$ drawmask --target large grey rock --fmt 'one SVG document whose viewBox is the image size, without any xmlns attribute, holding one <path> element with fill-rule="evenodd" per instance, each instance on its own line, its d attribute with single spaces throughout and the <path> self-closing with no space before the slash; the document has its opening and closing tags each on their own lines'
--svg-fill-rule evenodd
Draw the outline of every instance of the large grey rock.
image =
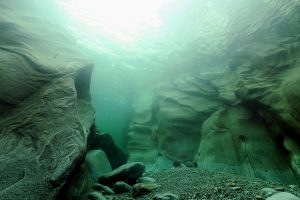
<svg viewBox="0 0 300 200">
<path fill-rule="evenodd" d="M 212 170 L 237 173 L 252 177 L 257 177 L 266 180 L 282 182 L 297 183 L 297 179 L 293 171 L 287 162 L 287 158 L 282 155 L 280 150 L 271 137 L 266 126 L 259 118 L 255 118 L 252 112 L 245 108 L 240 106 L 237 106 L 229 108 L 225 108 L 215 113 L 205 121 L 202 127 L 202 135 L 197 156 L 199 167 Z"/>
<path fill-rule="evenodd" d="M 13 200 L 22 198 L 30 200 L 45 199 L 55 199 L 57 195 L 66 182 L 69 175 L 77 164 L 83 159 L 91 127 L 94 122 L 94 112 L 91 106 L 89 88 L 92 65 L 90 61 L 79 52 L 74 41 L 66 34 L 64 29 L 49 22 L 39 13 L 35 13 L 34 6 L 30 0 L 25 4 L 20 1 L 13 0 L 0 2 L 0 57 L 0 172 L 0 199 Z"/>
<path fill-rule="evenodd" d="M 292 37 L 290 38 L 280 38 L 252 44 L 236 52 L 229 63 L 229 71 L 224 73 L 223 78 L 213 82 L 216 88 L 226 88 L 227 92 L 234 91 L 235 96 L 235 101 L 228 101 L 223 108 L 208 118 L 202 126 L 202 135 L 197 156 L 200 167 L 218 170 L 234 172 L 245 175 L 263 178 L 263 179 L 288 183 L 298 183 L 298 178 L 294 171 L 299 172 L 299 143 L 297 139 L 299 132 L 299 116 L 300 111 L 298 103 L 299 90 L 295 87 L 299 81 L 299 77 L 294 74 L 299 74 L 299 64 L 300 44 L 299 37 Z M 286 150 L 290 151 L 291 156 L 286 153 Z M 224 78 L 228 81 L 223 82 Z"/>
</svg>

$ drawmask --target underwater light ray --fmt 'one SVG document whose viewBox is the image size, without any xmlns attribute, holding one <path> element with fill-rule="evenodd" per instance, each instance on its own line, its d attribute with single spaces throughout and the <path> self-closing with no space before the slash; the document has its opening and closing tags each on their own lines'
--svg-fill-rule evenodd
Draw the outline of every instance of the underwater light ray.
<svg viewBox="0 0 300 200">
<path fill-rule="evenodd" d="M 173 0 L 154 0 L 150 1 L 146 0 L 130 0 L 126 1 L 114 0 L 58 0 L 59 4 L 63 7 L 71 18 L 78 23 L 78 22 L 85 26 L 88 32 L 100 35 L 104 35 L 110 38 L 127 42 L 136 40 L 144 35 L 148 31 L 159 28 L 161 26 L 160 11 L 165 5 Z"/>
</svg>

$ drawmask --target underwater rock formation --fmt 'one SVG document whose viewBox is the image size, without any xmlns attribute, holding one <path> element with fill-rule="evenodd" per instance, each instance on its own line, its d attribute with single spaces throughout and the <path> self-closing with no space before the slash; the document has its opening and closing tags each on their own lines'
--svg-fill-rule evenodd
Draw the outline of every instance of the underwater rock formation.
<svg viewBox="0 0 300 200">
<path fill-rule="evenodd" d="M 152 92 L 146 92 L 142 93 L 135 98 L 134 106 L 134 112 L 133 117 L 130 123 L 128 133 L 128 143 L 127 148 L 130 153 L 129 161 L 140 161 L 146 164 L 153 164 L 156 160 L 158 155 L 158 151 L 156 143 L 153 138 L 152 133 L 153 133 L 152 128 L 153 130 L 152 110 L 153 94 Z"/>
<path fill-rule="evenodd" d="M 287 38 L 274 38 L 246 46 L 234 52 L 228 62 L 228 68 L 225 72 L 189 75 L 166 84 L 157 86 L 147 104 L 142 103 L 135 107 L 137 113 L 144 113 L 148 120 L 138 121 L 141 115 L 135 115 L 132 120 L 129 133 L 128 149 L 130 154 L 130 159 L 134 160 L 145 151 L 144 147 L 153 144 L 158 153 L 146 157 L 148 161 L 157 160 L 160 155 L 172 160 L 181 162 L 190 161 L 198 162 L 199 167 L 214 170 L 231 172 L 254 177 L 258 177 L 266 180 L 290 183 L 299 183 L 298 177 L 300 162 L 299 137 L 300 115 L 299 98 L 300 92 L 298 88 L 300 81 L 299 75 L 300 71 L 299 59 L 300 49 L 300 37 L 296 36 Z M 141 131 L 134 127 L 144 127 L 147 121 L 147 131 Z M 148 138 L 145 142 L 139 138 Z"/>
<path fill-rule="evenodd" d="M 105 153 L 106 152 L 104 152 L 100 150 L 91 150 L 89 151 L 88 151 L 85 158 L 85 162 L 84 162 L 87 166 L 91 175 L 94 179 L 94 182 L 96 182 L 99 176 L 100 176 L 111 171 L 112 169 L 108 159 Z"/>
<path fill-rule="evenodd" d="M 164 85 L 157 88 L 156 99 L 154 107 L 155 111 L 156 111 L 154 117 L 156 121 L 157 125 L 154 135 L 158 145 L 158 148 L 161 154 L 173 160 L 184 161 L 188 161 L 193 160 L 198 148 L 201 135 L 201 125 L 206 118 L 220 107 L 220 102 L 216 101 L 213 97 L 217 92 L 203 81 L 195 79 L 187 79 L 189 80 L 175 82 L 170 86 L 166 86 Z M 200 92 L 203 91 L 209 95 L 206 96 Z"/>
<path fill-rule="evenodd" d="M 74 198 L 84 199 L 92 189 L 99 189 L 99 185 L 97 185 L 98 177 L 111 171 L 112 169 L 109 161 L 105 153 L 101 150 L 91 150 L 86 153 L 86 156 L 83 163 L 81 163 L 80 168 L 75 170 L 74 176 L 71 176 L 68 185 L 66 185 L 66 190 L 59 195 L 60 199 L 76 199 Z"/>
<path fill-rule="evenodd" d="M 89 87 L 92 70 L 92 63 L 79 52 L 75 44 L 62 27 L 55 26 L 40 16 L 35 16 L 18 1 L 6 1 L 0 3 L 1 16 L 0 21 L 0 133 L 0 199 L 13 200 L 23 198 L 30 200 L 43 199 L 55 199 L 60 190 L 67 180 L 68 176 L 84 155 L 91 128 L 94 122 L 94 113 L 90 101 Z"/>
<path fill-rule="evenodd" d="M 107 157 L 110 163 L 112 169 L 115 169 L 126 163 L 127 163 L 127 156 L 115 143 L 112 137 L 112 136 L 107 133 L 96 133 L 91 142 L 89 146 L 89 150 L 98 150 L 100 149 L 105 152 L 105 154 Z"/>
<path fill-rule="evenodd" d="M 299 176 L 299 135 L 300 115 L 299 98 L 300 92 L 298 86 L 300 79 L 298 75 L 300 71 L 299 59 L 300 51 L 300 36 L 295 37 L 270 39 L 262 43 L 250 45 L 238 51 L 231 61 L 229 73 L 234 73 L 235 93 L 237 97 L 247 109 L 252 110 L 266 127 L 268 133 L 276 145 L 277 149 L 281 151 L 281 155 L 277 158 L 284 156 L 287 161 L 293 169 Z M 277 163 L 281 159 L 276 159 L 273 166 L 282 166 Z M 280 167 L 280 173 L 283 173 L 288 168 Z M 272 156 L 265 156 L 271 162 L 271 157 L 277 157 L 274 155 Z M 271 145 L 265 145 L 266 149 Z"/>
<path fill-rule="evenodd" d="M 104 175 L 121 166 L 127 162 L 127 156 L 115 143 L 110 135 L 106 133 L 97 133 L 92 136 L 89 143 L 87 152 L 84 161 L 71 178 L 71 180 L 67 186 L 65 194 L 61 194 L 60 198 L 65 199 L 75 199 L 73 198 L 85 199 L 91 191 L 96 190 L 105 190 L 103 194 L 111 193 L 108 187 L 98 184 L 98 178 Z"/>
<path fill-rule="evenodd" d="M 196 159 L 200 168 L 208 169 L 218 171 L 223 171 L 246 175 L 252 177 L 257 177 L 268 180 L 283 182 L 287 181 L 291 183 L 297 183 L 297 180 L 291 168 L 288 163 L 288 159 L 282 155 L 284 155 L 282 151 L 276 144 L 269 133 L 265 124 L 250 111 L 241 106 L 234 106 L 236 107 L 224 108 L 215 113 L 205 121 L 202 127 L 201 135 L 202 135 Z"/>
</svg>

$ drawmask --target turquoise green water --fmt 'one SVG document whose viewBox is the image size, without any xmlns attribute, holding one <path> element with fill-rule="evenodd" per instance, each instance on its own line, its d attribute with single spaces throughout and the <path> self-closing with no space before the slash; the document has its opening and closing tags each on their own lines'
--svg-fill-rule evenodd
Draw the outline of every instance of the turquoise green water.
<svg viewBox="0 0 300 200">
<path fill-rule="evenodd" d="M 2 147 L 0 157 L 4 163 L 1 167 L 0 193 L 12 198 L 23 193 L 34 197 L 33 188 L 37 185 L 36 193 L 51 198 L 51 191 L 56 194 L 69 176 L 82 169 L 78 191 L 90 192 L 92 185 L 87 184 L 90 172 L 97 168 L 97 176 L 105 173 L 100 166 L 115 168 L 125 163 L 139 161 L 145 164 L 147 173 L 178 167 L 193 167 L 231 173 L 291 184 L 299 184 L 300 161 L 300 0 L 25 0 L 3 0 L 0 4 L 1 15 L 0 26 L 0 64 L 1 96 L 0 109 L 2 118 L 0 132 Z M 99 132 L 110 134 L 113 138 L 106 134 L 94 134 L 93 114 L 89 100 L 90 63 L 94 64 L 90 87 L 92 102 L 95 112 L 95 122 Z M 115 147 L 113 140 L 123 151 Z M 86 161 L 81 162 L 86 152 Z M 236 192 L 242 192 L 240 187 Z M 86 58 L 80 53 L 87 54 Z"/>
<path fill-rule="evenodd" d="M 227 67 L 228 60 L 237 49 L 248 44 L 280 36 L 287 36 L 299 34 L 299 18 L 297 10 L 300 2 L 294 1 L 287 2 L 276 0 L 255 0 L 251 1 L 235 0 L 173 0 L 137 1 L 133 0 L 127 1 L 99 1 L 91 0 L 83 1 L 57 0 L 68 20 L 68 25 L 78 44 L 85 53 L 89 55 L 95 64 L 91 85 L 92 101 L 96 111 L 96 125 L 101 132 L 107 132 L 112 135 L 118 145 L 126 150 L 126 141 L 128 124 L 132 115 L 133 107 L 132 103 L 136 96 L 146 90 L 154 88 L 164 83 L 178 78 L 200 73 L 224 71 Z"/>
<path fill-rule="evenodd" d="M 9 31 L 19 32 L 13 24 L 18 24 L 31 35 L 46 38 L 31 46 L 26 43 L 20 45 L 33 50 L 40 46 L 51 50 L 52 41 L 62 44 L 60 40 L 73 42 L 94 64 L 91 86 L 92 101 L 96 116 L 96 125 L 99 131 L 109 133 L 120 147 L 136 160 L 142 160 L 154 162 L 157 157 L 163 155 L 168 159 L 192 162 L 201 145 L 203 133 L 206 127 L 201 124 L 218 116 L 222 119 L 223 109 L 249 103 L 247 109 L 256 110 L 259 102 L 261 109 L 270 106 L 285 120 L 290 114 L 297 122 L 287 120 L 286 126 L 298 126 L 299 117 L 294 113 L 298 108 L 297 102 L 298 66 L 298 42 L 300 31 L 300 0 L 285 1 L 281 0 L 154 0 L 108 0 L 44 0 L 30 0 L 32 5 L 16 0 L 10 0 L 12 9 L 7 9 L 1 4 L 4 9 L 3 22 L 11 20 L 12 24 L 4 23 L 1 28 L 4 34 L 3 44 L 8 44 L 14 40 Z M 47 42 L 45 33 L 39 29 L 55 31 L 55 38 Z M 36 30 L 30 26 L 35 17 L 29 18 L 32 14 L 43 23 Z M 243 131 L 239 132 L 237 138 L 242 144 L 246 141 Z M 64 51 L 63 47 L 53 53 L 53 59 L 59 58 L 60 51 Z M 77 61 L 69 56 L 67 62 L 71 67 Z M 288 146 L 285 150 L 299 152 L 297 148 Z M 42 60 L 44 56 L 37 55 L 36 58 Z M 275 105 L 273 101 L 283 101 Z M 282 139 L 280 146 L 292 144 L 284 144 Z M 24 22 L 18 18 L 25 18 Z"/>
<path fill-rule="evenodd" d="M 131 102 L 131 96 L 119 88 L 114 89 L 111 87 L 113 80 L 103 72 L 96 68 L 94 74 L 92 78 L 93 83 L 91 88 L 92 100 L 93 105 L 96 111 L 96 123 L 97 127 L 101 132 L 105 132 L 111 134 L 118 145 L 124 150 L 126 150 L 126 135 L 130 117 L 132 113 Z"/>
</svg>

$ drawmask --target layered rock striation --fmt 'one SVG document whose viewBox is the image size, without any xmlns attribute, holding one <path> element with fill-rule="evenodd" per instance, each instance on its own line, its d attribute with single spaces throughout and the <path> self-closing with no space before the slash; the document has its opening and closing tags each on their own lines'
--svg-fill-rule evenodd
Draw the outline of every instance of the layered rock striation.
<svg viewBox="0 0 300 200">
<path fill-rule="evenodd" d="M 1 13 L 0 22 L 0 133 L 0 199 L 15 200 L 21 197 L 29 200 L 46 199 L 54 199 L 64 185 L 73 169 L 84 156 L 91 128 L 94 122 L 94 113 L 90 101 L 89 86 L 93 65 L 78 49 L 74 41 L 66 34 L 66 30 L 52 23 L 28 9 L 31 4 L 25 5 L 19 1 L 14 0 L 7 2 L 0 2 Z"/>
<path fill-rule="evenodd" d="M 148 119 L 147 132 L 142 132 L 135 128 L 144 124 L 138 122 L 140 114 L 133 117 L 130 130 L 135 130 L 136 137 L 129 137 L 129 149 L 131 158 L 136 158 L 143 150 L 137 150 L 137 147 L 144 148 L 144 141 L 135 138 L 151 138 L 158 153 L 148 158 L 149 162 L 164 157 L 172 161 L 186 162 L 190 161 L 197 162 L 199 167 L 214 170 L 231 172 L 254 177 L 258 177 L 266 180 L 293 183 L 299 183 L 299 135 L 300 115 L 299 98 L 300 92 L 298 88 L 300 67 L 299 60 L 300 49 L 299 36 L 294 37 L 270 39 L 258 43 L 254 43 L 238 50 L 232 55 L 228 62 L 228 68 L 223 72 L 217 73 L 197 74 L 189 75 L 169 83 L 157 86 L 152 98 L 152 103 L 145 104 L 143 109 L 136 109 L 136 114 L 142 110 L 149 115 Z M 140 104 L 137 108 L 144 106 Z"/>
</svg>

